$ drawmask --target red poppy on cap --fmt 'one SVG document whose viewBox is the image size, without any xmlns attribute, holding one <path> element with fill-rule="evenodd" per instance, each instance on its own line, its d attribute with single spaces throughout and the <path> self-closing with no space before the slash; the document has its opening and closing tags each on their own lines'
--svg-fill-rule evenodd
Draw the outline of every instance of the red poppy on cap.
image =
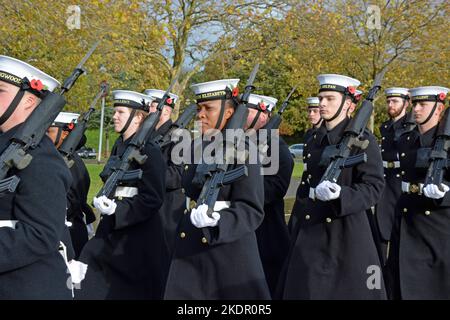
<svg viewBox="0 0 450 320">
<path fill-rule="evenodd" d="M 262 111 L 264 111 L 268 108 L 267 107 L 262 101 L 261 103 L 260 101 L 259 106 Z"/>
<path fill-rule="evenodd" d="M 32 89 L 39 91 L 41 91 L 44 87 L 43 83 L 39 80 L 34 79 L 30 81 L 30 85 Z"/>
<path fill-rule="evenodd" d="M 171 105 L 173 102 L 172 98 L 169 97 L 166 101 L 168 105 Z"/>
<path fill-rule="evenodd" d="M 444 101 L 446 97 L 446 94 L 443 92 L 441 92 L 438 96 L 438 97 L 440 101 Z"/>
<path fill-rule="evenodd" d="M 232 90 L 232 95 L 233 97 L 237 97 L 239 93 L 239 89 L 240 88 L 236 87 Z"/>
<path fill-rule="evenodd" d="M 73 130 L 74 126 L 75 126 L 73 122 L 72 122 L 68 124 L 68 128 L 69 130 Z"/>
<path fill-rule="evenodd" d="M 347 87 L 347 91 L 351 94 L 353 95 L 356 91 L 356 88 L 352 86 L 348 86 L 350 87 Z"/>
</svg>

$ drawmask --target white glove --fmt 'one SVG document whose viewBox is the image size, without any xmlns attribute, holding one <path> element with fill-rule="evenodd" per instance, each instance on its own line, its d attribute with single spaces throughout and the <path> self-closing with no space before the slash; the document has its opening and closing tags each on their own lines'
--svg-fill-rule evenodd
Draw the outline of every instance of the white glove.
<svg viewBox="0 0 450 320">
<path fill-rule="evenodd" d="M 90 238 L 94 236 L 95 232 L 94 226 L 92 222 L 91 224 L 86 225 L 87 230 L 88 234 L 89 239 Z"/>
<path fill-rule="evenodd" d="M 423 192 L 426 197 L 434 199 L 438 199 L 443 198 L 446 192 L 449 191 L 450 188 L 446 185 L 445 184 L 441 184 L 441 188 L 445 191 L 441 191 L 436 184 L 429 184 L 423 188 Z"/>
<path fill-rule="evenodd" d="M 211 217 L 207 216 L 208 207 L 206 204 L 202 204 L 197 208 L 193 208 L 191 212 L 190 217 L 192 224 L 198 228 L 209 227 L 213 227 L 217 225 L 220 218 L 220 214 L 217 212 L 213 212 Z"/>
<path fill-rule="evenodd" d="M 317 186 L 315 190 L 316 198 L 322 201 L 328 201 L 333 200 L 339 198 L 340 194 L 341 188 L 338 184 L 331 182 L 327 180 L 322 182 Z"/>
<path fill-rule="evenodd" d="M 101 214 L 105 215 L 109 215 L 114 214 L 114 213 L 116 209 L 117 205 L 114 200 L 109 199 L 105 196 L 102 196 L 98 198 L 94 196 L 93 203 L 95 208 L 99 210 Z"/>
<path fill-rule="evenodd" d="M 81 283 L 82 280 L 84 280 L 87 271 L 88 265 L 76 260 L 72 260 L 67 263 L 67 264 L 71 278 L 72 283 L 77 284 Z"/>
</svg>

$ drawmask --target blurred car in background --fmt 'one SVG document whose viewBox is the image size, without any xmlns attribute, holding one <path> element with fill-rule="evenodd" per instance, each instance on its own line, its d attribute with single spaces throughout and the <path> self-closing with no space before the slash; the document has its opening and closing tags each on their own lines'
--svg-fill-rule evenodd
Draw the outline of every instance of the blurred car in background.
<svg viewBox="0 0 450 320">
<path fill-rule="evenodd" d="M 94 159 L 98 156 L 97 155 L 96 151 L 92 148 L 86 147 L 81 147 L 77 152 L 78 156 L 85 159 Z"/>
<path fill-rule="evenodd" d="M 304 145 L 302 143 L 300 144 L 294 144 L 290 146 L 289 145 L 289 150 L 293 158 L 293 159 L 298 160 L 302 160 L 303 158 L 303 149 Z"/>
</svg>

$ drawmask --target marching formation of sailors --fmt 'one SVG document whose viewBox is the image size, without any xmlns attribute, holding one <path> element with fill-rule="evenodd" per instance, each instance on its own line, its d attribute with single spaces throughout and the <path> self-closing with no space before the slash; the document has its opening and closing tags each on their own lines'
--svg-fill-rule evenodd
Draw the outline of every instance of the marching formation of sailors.
<svg viewBox="0 0 450 320">
<path fill-rule="evenodd" d="M 68 167 L 58 150 L 77 125 L 78 114 L 62 111 L 48 127 L 47 134 L 29 152 L 33 160 L 22 169 L 10 172 L 20 179 L 16 190 L 0 194 L 0 299 L 304 299 L 450 299 L 450 174 L 445 163 L 441 181 L 428 180 L 431 157 L 440 157 L 447 161 L 450 136 L 443 124 L 448 88 L 432 86 L 411 89 L 395 87 L 385 89 L 388 120 L 380 126 L 381 142 L 367 129 L 360 134 L 361 146 L 352 148 L 352 155 L 365 154 L 364 161 L 351 166 L 343 166 L 340 177 L 332 181 L 322 179 L 331 160 L 329 153 L 339 145 L 344 134 L 356 117 L 355 112 L 364 93 L 358 90 L 359 80 L 344 75 L 322 74 L 318 76 L 318 96 L 307 98 L 308 119 L 312 126 L 304 136 L 303 171 L 289 223 L 285 221 L 284 198 L 290 185 L 294 162 L 287 145 L 280 136 L 273 137 L 268 146 L 267 154 L 277 153 L 277 173 L 262 175 L 262 169 L 270 164 L 255 161 L 232 162 L 222 173 L 223 180 L 214 184 L 209 166 L 194 160 L 199 145 L 192 144 L 190 162 L 181 164 L 173 158 L 174 140 L 161 144 L 161 138 L 171 133 L 174 125 L 171 117 L 179 96 L 159 89 L 147 89 L 143 93 L 126 90 L 113 90 L 114 129 L 119 135 L 100 177 L 106 184 L 134 143 L 134 138 L 152 116 L 158 115 L 150 134 L 129 167 L 138 177 L 122 180 L 111 196 L 99 195 L 92 200 L 98 216 L 98 224 L 94 234 L 93 224 L 96 218 L 87 198 L 91 178 L 82 160 L 74 153 L 72 166 Z M 196 119 L 201 125 L 202 151 L 212 146 L 216 136 L 234 124 L 234 117 L 243 105 L 247 110 L 241 128 L 246 132 L 262 132 L 275 116 L 277 98 L 251 93 L 247 101 L 236 90 L 240 79 L 223 79 L 191 85 L 197 107 Z M 48 93 L 60 86 L 59 82 L 44 72 L 22 61 L 0 55 L 0 154 L 5 151 Z M 378 286 L 370 287 L 367 282 L 373 268 L 380 270 Z M 214 188 L 217 200 L 212 203 L 202 201 L 210 186 Z M 238 178 L 226 180 L 228 170 L 246 172 Z M 84 136 L 75 149 L 79 149 L 87 142 Z M 250 149 L 255 141 L 244 140 L 245 146 Z M 440 142 L 443 151 L 435 151 Z"/>
</svg>

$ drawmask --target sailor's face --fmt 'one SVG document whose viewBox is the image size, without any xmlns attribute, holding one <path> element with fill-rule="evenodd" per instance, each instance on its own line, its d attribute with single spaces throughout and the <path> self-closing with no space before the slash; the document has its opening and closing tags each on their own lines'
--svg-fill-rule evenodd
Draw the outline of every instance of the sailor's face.
<svg viewBox="0 0 450 320">
<path fill-rule="evenodd" d="M 50 126 L 47 130 L 47 134 L 48 136 L 52 141 L 55 144 L 57 136 L 59 129 L 58 127 Z"/>
<path fill-rule="evenodd" d="M 318 94 L 319 102 L 320 114 L 323 119 L 327 120 L 332 118 L 337 112 L 342 101 L 343 94 L 333 91 L 323 91 Z M 343 107 L 342 112 L 346 113 L 351 103 L 349 99 L 347 99 Z"/>
<path fill-rule="evenodd" d="M 386 99 L 388 113 L 391 118 L 395 118 L 401 114 L 403 110 L 404 106 L 403 105 L 404 101 L 402 98 L 398 97 L 390 97 Z"/>
<path fill-rule="evenodd" d="M 61 130 L 61 132 L 59 140 L 57 142 L 56 140 L 58 136 L 58 134 L 59 130 L 61 129 L 55 126 L 50 126 L 47 130 L 47 134 L 52 141 L 56 146 L 58 148 L 62 143 L 66 136 L 67 136 L 69 132 L 65 130 Z"/>
<path fill-rule="evenodd" d="M 115 107 L 114 108 L 114 113 L 113 117 L 114 129 L 116 132 L 120 132 L 127 122 L 131 113 L 131 109 L 127 107 L 119 106 Z"/>
<path fill-rule="evenodd" d="M 197 104 L 197 118 L 200 123 L 202 133 L 205 134 L 207 130 L 214 129 L 219 119 L 221 108 L 222 100 L 213 100 L 209 101 L 202 102 Z M 225 107 L 224 115 L 220 125 L 218 129 L 221 130 L 223 129 L 227 121 L 233 113 L 233 109 L 229 107 Z"/>
<path fill-rule="evenodd" d="M 417 123 L 420 123 L 426 120 L 430 113 L 433 107 L 435 102 L 429 101 L 420 101 L 422 102 L 417 102 L 413 107 L 413 111 L 415 119 Z M 438 112 L 438 108 L 436 108 L 435 113 Z"/>
<path fill-rule="evenodd" d="M 19 90 L 19 88 L 18 87 L 6 82 L 2 81 L 0 81 L 0 117 L 5 112 L 13 100 Z"/>
<path fill-rule="evenodd" d="M 158 102 L 153 102 L 150 104 L 149 113 L 151 113 L 156 112 L 158 104 Z M 163 113 L 165 112 L 169 112 L 171 113 L 172 108 L 170 106 L 166 105 L 163 108 Z"/>
<path fill-rule="evenodd" d="M 253 127 L 256 131 L 263 127 L 267 124 L 268 116 L 269 115 L 265 112 L 261 112 L 259 115 L 258 119 Z M 254 120 L 258 112 L 258 110 L 253 108 L 248 108 L 248 114 L 246 123 L 244 129 L 247 130 L 250 126 Z"/>
<path fill-rule="evenodd" d="M 308 108 L 308 118 L 309 122 L 313 125 L 317 124 L 320 120 L 321 116 L 319 107 L 315 107 L 313 108 Z"/>
<path fill-rule="evenodd" d="M 357 104 L 356 106 L 356 103 L 352 102 L 350 105 L 350 106 L 347 113 L 349 117 L 350 117 L 356 108 Z"/>
<path fill-rule="evenodd" d="M 149 111 L 151 113 L 156 112 L 156 111 L 158 104 L 157 102 L 152 102 L 150 106 Z"/>
</svg>

